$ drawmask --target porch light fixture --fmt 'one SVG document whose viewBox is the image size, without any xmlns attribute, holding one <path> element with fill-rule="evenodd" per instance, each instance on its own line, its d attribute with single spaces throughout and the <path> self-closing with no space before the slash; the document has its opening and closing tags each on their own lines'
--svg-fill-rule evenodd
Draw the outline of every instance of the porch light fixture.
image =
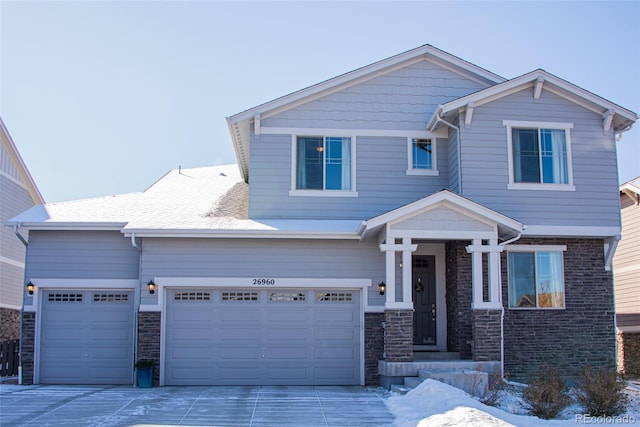
<svg viewBox="0 0 640 427">
<path fill-rule="evenodd" d="M 380 282 L 380 285 L 379 283 L 378 288 L 380 295 L 384 295 L 385 293 L 386 288 L 386 284 L 384 282 Z"/>
<path fill-rule="evenodd" d="M 320 153 L 324 151 L 324 147 L 320 145 L 321 146 L 317 146 L 316 149 L 316 151 Z"/>
<path fill-rule="evenodd" d="M 33 295 L 34 293 L 35 286 L 30 280 L 26 286 L 26 290 L 27 289 L 29 295 Z"/>
<path fill-rule="evenodd" d="M 149 293 L 153 295 L 154 294 L 156 289 L 156 284 L 152 281 L 154 280 L 150 280 L 147 285 Z"/>
</svg>

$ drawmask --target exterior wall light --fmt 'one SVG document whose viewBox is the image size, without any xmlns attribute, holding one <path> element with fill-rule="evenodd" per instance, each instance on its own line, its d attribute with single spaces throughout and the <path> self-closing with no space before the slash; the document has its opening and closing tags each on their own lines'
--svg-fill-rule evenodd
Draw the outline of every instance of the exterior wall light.
<svg viewBox="0 0 640 427">
<path fill-rule="evenodd" d="M 154 280 L 150 280 L 147 285 L 149 293 L 153 295 L 154 294 L 156 289 L 156 284 L 152 281 Z"/>
<path fill-rule="evenodd" d="M 34 294 L 35 286 L 30 280 L 26 286 L 27 291 L 29 295 L 33 295 Z"/>
<path fill-rule="evenodd" d="M 379 283 L 378 288 L 380 295 L 384 295 L 385 293 L 386 288 L 386 284 L 384 282 L 380 282 L 380 285 Z"/>
</svg>

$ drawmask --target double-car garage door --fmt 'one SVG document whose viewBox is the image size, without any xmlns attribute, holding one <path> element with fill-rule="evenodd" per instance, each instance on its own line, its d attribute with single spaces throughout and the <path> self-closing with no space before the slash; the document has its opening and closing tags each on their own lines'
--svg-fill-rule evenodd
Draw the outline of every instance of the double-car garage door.
<svg viewBox="0 0 640 427">
<path fill-rule="evenodd" d="M 169 385 L 340 385 L 361 383 L 361 333 L 360 290 L 222 289 L 167 289 L 165 294 L 166 302 L 166 317 L 164 347 L 164 384 Z"/>
</svg>

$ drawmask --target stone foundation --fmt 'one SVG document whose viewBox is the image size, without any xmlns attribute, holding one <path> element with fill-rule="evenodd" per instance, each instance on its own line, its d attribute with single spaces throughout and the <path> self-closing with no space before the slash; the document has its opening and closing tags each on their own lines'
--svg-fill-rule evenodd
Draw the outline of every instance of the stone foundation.
<svg viewBox="0 0 640 427">
<path fill-rule="evenodd" d="M 4 308 L 0 308 L 0 341 L 7 341 L 20 339 L 20 311 L 12 309 Z"/>
<path fill-rule="evenodd" d="M 636 379 L 640 378 L 640 332 L 618 332 L 618 370 L 630 379 Z"/>
<path fill-rule="evenodd" d="M 137 360 L 146 359 L 156 360 L 156 366 L 154 372 L 154 385 L 159 385 L 160 347 L 161 325 L 161 312 L 140 312 L 138 315 L 138 333 L 137 356 Z"/>
<path fill-rule="evenodd" d="M 364 320 L 365 328 L 364 332 L 365 372 L 365 386 L 376 386 L 380 384 L 380 379 L 378 371 L 378 361 L 384 359 L 384 331 L 385 313 L 365 313 Z"/>
<path fill-rule="evenodd" d="M 408 362 L 413 361 L 413 310 L 401 309 L 386 309 L 385 314 L 384 347 L 385 355 L 385 360 L 392 362 Z"/>
<path fill-rule="evenodd" d="M 25 385 L 29 385 L 34 384 L 34 361 L 35 339 L 35 331 L 36 313 L 30 312 L 24 312 L 22 318 L 22 335 L 20 343 L 20 364 L 22 368 L 22 383 Z"/>
</svg>

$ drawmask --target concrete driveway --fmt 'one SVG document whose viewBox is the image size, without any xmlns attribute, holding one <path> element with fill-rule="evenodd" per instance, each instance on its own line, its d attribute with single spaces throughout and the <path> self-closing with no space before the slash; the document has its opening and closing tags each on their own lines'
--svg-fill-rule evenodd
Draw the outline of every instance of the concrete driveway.
<svg viewBox="0 0 640 427">
<path fill-rule="evenodd" d="M 193 386 L 185 387 L 165 387 L 142 389 L 126 386 L 24 386 L 0 384 L 0 426 L 90 426 L 94 427 L 121 426 L 282 426 L 286 425 L 305 426 L 389 426 L 395 420 L 384 403 L 386 394 L 383 390 L 358 387 L 230 386 L 208 387 Z"/>
</svg>

